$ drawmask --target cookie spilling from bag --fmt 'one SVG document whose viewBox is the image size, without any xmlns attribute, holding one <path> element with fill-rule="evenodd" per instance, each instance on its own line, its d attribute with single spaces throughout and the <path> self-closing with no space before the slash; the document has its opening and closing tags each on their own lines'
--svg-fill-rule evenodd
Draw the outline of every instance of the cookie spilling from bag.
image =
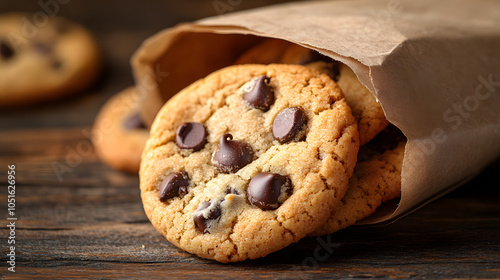
<svg viewBox="0 0 500 280">
<path fill-rule="evenodd" d="M 100 72 L 101 59 L 99 49 L 94 38 L 85 28 L 80 25 L 61 17 L 48 18 L 42 23 L 38 21 L 32 22 L 32 15 L 19 13 L 0 14 L 0 107 L 26 105 L 55 99 L 85 89 L 95 81 Z"/>
<path fill-rule="evenodd" d="M 332 212 L 332 214 L 329 220 L 309 235 L 311 236 L 318 236 L 333 233 L 350 226 L 370 216 L 383 204 L 399 197 L 401 193 L 401 175 L 406 139 L 402 133 L 394 126 L 390 125 L 376 136 L 373 140 L 360 148 L 356 167 L 352 177 L 350 178 L 348 190 L 338 206 Z"/>
<path fill-rule="evenodd" d="M 341 89 L 347 101 L 358 124 L 360 142 L 360 146 L 366 144 L 389 124 L 380 105 L 368 89 L 360 83 L 353 71 L 345 65 L 339 62 L 334 61 L 330 58 L 311 50 L 282 40 L 268 39 L 245 52 L 233 63 L 237 65 L 246 64 L 270 64 L 274 63 L 287 64 L 300 64 L 317 70 L 329 76 L 336 82 Z M 134 173 L 139 173 L 139 166 L 136 159 L 141 157 L 142 149 L 120 149 L 120 153 L 112 153 L 117 150 L 116 146 L 120 147 L 123 145 L 114 145 L 112 144 L 107 146 L 112 151 L 108 153 L 106 148 L 100 149 L 101 150 L 98 154 L 103 161 L 112 167 L 119 170 L 123 170 Z M 126 134 L 122 134 L 121 138 L 123 142 L 128 142 L 138 143 L 133 140 L 128 138 Z M 152 109 L 143 104 L 136 104 L 142 109 L 141 111 Z M 140 118 L 142 114 L 136 116 Z M 116 134 L 110 134 L 111 137 Z M 108 143 L 114 143 L 112 140 Z"/>
<path fill-rule="evenodd" d="M 305 237 L 325 223 L 331 216 L 332 210 L 339 206 L 347 190 L 356 162 L 359 144 L 357 123 L 339 87 L 329 76 L 311 68 L 299 65 L 270 64 L 231 66 L 217 71 L 187 87 L 166 103 L 155 119 L 142 158 L 140 174 L 142 200 L 146 214 L 156 229 L 175 245 L 198 256 L 223 262 L 232 262 L 263 257 Z"/>
</svg>

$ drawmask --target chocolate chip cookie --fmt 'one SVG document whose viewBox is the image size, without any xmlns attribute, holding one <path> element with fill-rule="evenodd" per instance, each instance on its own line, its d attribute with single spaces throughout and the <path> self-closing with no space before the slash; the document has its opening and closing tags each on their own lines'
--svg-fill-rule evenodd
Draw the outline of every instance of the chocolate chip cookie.
<svg viewBox="0 0 500 280">
<path fill-rule="evenodd" d="M 141 162 L 140 179 L 141 196 L 146 214 L 156 229 L 175 245 L 198 256 L 223 262 L 232 262 L 262 257 L 301 239 L 325 222 L 343 197 L 356 162 L 359 140 L 356 122 L 339 88 L 328 76 L 308 67 L 296 65 L 271 65 L 231 66 L 217 71 L 187 87 L 167 102 L 157 116 L 151 128 L 151 136 L 146 145 Z"/>
<path fill-rule="evenodd" d="M 249 63 L 273 63 L 296 64 L 304 65 L 315 69 L 330 76 L 333 80 L 337 82 L 343 93 L 358 123 L 360 142 L 361 146 L 367 143 L 386 127 L 389 123 L 386 118 L 382 108 L 373 95 L 365 86 L 360 83 L 355 74 L 350 68 L 339 62 L 334 61 L 330 58 L 308 48 L 282 40 L 272 39 L 268 39 L 247 51 L 235 62 L 236 64 Z"/>
<path fill-rule="evenodd" d="M 339 74 L 337 83 L 342 90 L 353 113 L 358 122 L 358 126 L 360 137 L 360 145 L 366 144 L 385 128 L 387 127 L 389 123 L 380 104 L 375 97 L 365 86 L 361 84 L 353 71 L 347 66 L 343 64 L 340 64 L 339 69 Z"/>
<path fill-rule="evenodd" d="M 138 92 L 134 87 L 130 87 L 118 93 L 107 101 L 101 109 L 95 120 L 92 131 L 92 139 L 97 155 L 103 162 L 116 169 L 136 174 L 138 174 L 142 151 L 149 136 L 149 133 L 140 117 Z"/>
<path fill-rule="evenodd" d="M 357 162 L 354 173 L 350 180 L 348 189 L 342 200 L 326 223 L 309 235 L 313 236 L 329 234 L 345 228 L 373 214 L 379 206 L 383 203 L 399 197 L 401 192 L 401 172 L 406 141 L 405 138 L 395 127 L 391 126 L 374 137 L 373 141 L 360 148 Z"/>
<path fill-rule="evenodd" d="M 75 23 L 60 17 L 33 18 L 30 14 L 14 14 L 0 14 L 0 106 L 15 105 L 24 105 L 52 99 L 82 90 L 93 82 L 99 74 L 100 64 L 100 56 L 96 41 L 86 29 Z"/>
</svg>

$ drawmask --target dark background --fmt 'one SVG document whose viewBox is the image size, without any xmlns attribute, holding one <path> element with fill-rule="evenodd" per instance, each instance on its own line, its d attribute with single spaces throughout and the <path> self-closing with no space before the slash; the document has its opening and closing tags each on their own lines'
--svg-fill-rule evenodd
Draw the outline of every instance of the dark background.
<svg viewBox="0 0 500 280">
<path fill-rule="evenodd" d="M 7 164 L 16 164 L 16 215 L 19 219 L 16 225 L 16 273 L 8 273 L 6 262 L 8 228 L 0 226 L 2 264 L 0 274 L 8 279 L 45 278 L 89 278 L 96 279 L 119 278 L 145 279 L 156 278 L 215 278 L 219 279 L 260 277 L 272 279 L 377 278 L 500 278 L 500 161 L 494 163 L 472 181 L 412 214 L 386 226 L 378 227 L 354 227 L 320 238 L 307 238 L 265 258 L 236 264 L 226 265 L 201 259 L 186 253 L 169 244 L 151 225 L 144 214 L 139 194 L 138 176 L 112 170 L 97 159 L 90 144 L 87 134 L 99 109 L 110 96 L 133 83 L 129 61 L 131 55 L 145 39 L 163 29 L 177 24 L 219 14 L 223 8 L 235 11 L 286 1 L 221 0 L 217 1 L 89 1 L 73 0 L 59 7 L 58 14 L 81 23 L 93 32 L 101 45 L 105 61 L 105 70 L 99 81 L 89 90 L 61 100 L 24 108 L 3 108 L 0 113 L 0 179 L 6 183 Z M 43 10 L 37 1 L 12 1 L 0 0 L 0 13 L 16 11 L 37 12 Z M 0 194 L 0 217 L 7 218 L 7 193 L 5 187 Z M 52 167 L 54 163 L 66 164 L 70 169 L 59 181 Z M 40 3 L 57 3 L 53 0 Z M 320 244 L 329 244 L 328 249 Z"/>
</svg>

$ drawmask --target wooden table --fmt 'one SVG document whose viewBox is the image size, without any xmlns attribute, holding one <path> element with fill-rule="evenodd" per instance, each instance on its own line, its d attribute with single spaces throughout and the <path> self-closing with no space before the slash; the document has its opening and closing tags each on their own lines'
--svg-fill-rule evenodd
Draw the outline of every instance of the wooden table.
<svg viewBox="0 0 500 280">
<path fill-rule="evenodd" d="M 133 83 L 128 58 L 143 40 L 157 31 L 182 21 L 190 21 L 217 13 L 213 5 L 218 1 L 198 1 L 188 2 L 150 1 L 142 6 L 124 1 L 74 1 L 60 6 L 59 14 L 82 22 L 94 32 L 102 46 L 106 61 L 106 71 L 99 83 L 86 92 L 61 101 L 30 108 L 11 108 L 0 112 L 0 178 L 2 182 L 7 182 L 8 165 L 15 165 L 16 174 L 15 237 L 15 273 L 7 270 L 10 251 L 7 238 L 10 234 L 6 187 L 0 194 L 3 220 L 1 230 L 2 265 L 0 273 L 6 279 L 48 278 L 133 279 L 167 278 L 180 279 L 210 278 L 223 279 L 235 278 L 304 279 L 343 278 L 353 279 L 372 278 L 500 278 L 500 160 L 494 163 L 475 179 L 457 190 L 388 226 L 378 227 L 355 227 L 327 236 L 305 239 L 265 258 L 247 262 L 227 265 L 201 259 L 186 253 L 167 242 L 150 224 L 143 211 L 139 195 L 138 176 L 112 170 L 97 159 L 89 139 L 90 126 L 101 105 L 117 91 Z M 37 1 L 10 1 L 0 0 L 0 11 L 41 11 Z M 236 10 L 280 1 L 221 1 L 234 4 Z M 54 168 L 65 166 L 58 174 Z"/>
</svg>

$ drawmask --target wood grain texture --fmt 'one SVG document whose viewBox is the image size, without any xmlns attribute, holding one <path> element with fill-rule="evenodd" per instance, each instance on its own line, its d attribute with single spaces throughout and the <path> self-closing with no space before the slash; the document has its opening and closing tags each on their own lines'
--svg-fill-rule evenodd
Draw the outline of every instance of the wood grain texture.
<svg viewBox="0 0 500 280">
<path fill-rule="evenodd" d="M 65 173 L 60 182 L 52 166 L 53 162 L 67 164 L 68 150 L 76 151 L 79 144 L 87 140 L 81 132 L 88 127 L 75 128 L 0 132 L 1 146 L 12 153 L 0 160 L 0 168 L 6 169 L 7 164 L 15 163 L 17 175 L 17 223 L 16 234 L 17 246 L 16 273 L 7 275 L 9 279 L 23 279 L 30 277 L 43 279 L 43 275 L 96 279 L 117 278 L 147 279 L 169 277 L 179 279 L 213 278 L 247 278 L 260 277 L 272 279 L 321 279 L 327 277 L 366 278 L 397 277 L 468 278 L 472 277 L 491 278 L 499 276 L 500 250 L 500 192 L 498 188 L 500 161 L 491 166 L 470 183 L 403 219 L 385 227 L 356 227 L 326 236 L 305 239 L 265 258 L 236 264 L 225 265 L 195 257 L 168 243 L 151 225 L 144 214 L 139 194 L 138 176 L 114 171 L 98 161 L 92 150 L 81 156 L 81 161 L 70 168 L 74 171 Z M 2 236 L 8 236 L 8 229 L 2 228 Z M 1 193 L 0 201 L 6 201 L 6 193 Z M 7 181 L 3 171 L 1 180 Z M 6 141 L 7 137 L 16 141 Z"/>
<path fill-rule="evenodd" d="M 7 165 L 16 164 L 16 273 L 7 272 L 7 192 L 5 187 L 0 192 L 0 202 L 2 264 L 0 271 L 2 279 L 283 279 L 304 279 L 427 278 L 438 279 L 461 278 L 500 278 L 500 161 L 494 163 L 475 179 L 457 190 L 388 226 L 378 227 L 353 227 L 331 235 L 314 238 L 307 238 L 280 251 L 258 260 L 226 265 L 198 258 L 182 251 L 170 244 L 152 227 L 144 213 L 139 194 L 139 177 L 112 170 L 97 159 L 89 139 L 90 126 L 101 105 L 116 92 L 133 83 L 128 58 L 144 39 L 161 29 L 178 23 L 217 14 L 212 1 L 151 1 L 139 6 L 138 2 L 117 1 L 83 1 L 73 0 L 60 8 L 60 14 L 82 22 L 95 33 L 103 49 L 107 65 L 101 81 L 86 92 L 54 103 L 28 108 L 10 108 L 0 110 L 0 181 L 4 187 L 7 181 Z M 0 0 L 0 12 L 25 10 L 35 12 L 41 10 L 36 1 L 12 1 Z M 284 1 L 242 1 L 234 10 Z M 219 0 L 225 3 L 239 2 Z"/>
</svg>

